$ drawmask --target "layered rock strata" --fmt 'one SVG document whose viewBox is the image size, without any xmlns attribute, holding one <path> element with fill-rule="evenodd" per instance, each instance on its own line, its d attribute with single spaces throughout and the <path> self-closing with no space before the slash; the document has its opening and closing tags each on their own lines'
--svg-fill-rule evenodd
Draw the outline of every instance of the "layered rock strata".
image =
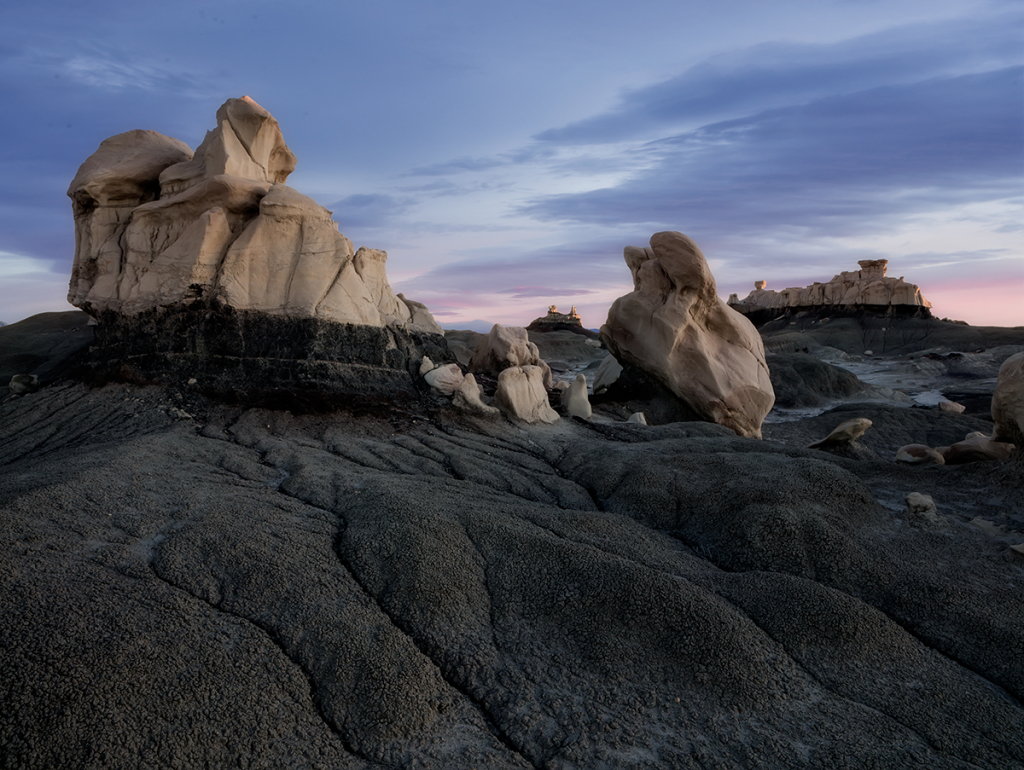
<svg viewBox="0 0 1024 770">
<path fill-rule="evenodd" d="M 702 252 L 690 238 L 678 232 L 663 232 L 652 235 L 649 248 L 626 247 L 623 256 L 632 274 L 635 291 L 616 300 L 600 333 L 602 342 L 621 364 L 643 370 L 703 419 L 725 425 L 740 435 L 761 438 L 761 423 L 775 401 L 761 338 L 752 324 L 718 298 L 716 284 Z"/>
</svg>

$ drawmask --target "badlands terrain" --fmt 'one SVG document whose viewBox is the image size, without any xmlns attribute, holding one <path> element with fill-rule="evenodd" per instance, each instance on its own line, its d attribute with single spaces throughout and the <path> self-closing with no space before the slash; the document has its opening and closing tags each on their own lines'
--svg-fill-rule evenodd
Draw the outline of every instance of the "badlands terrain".
<svg viewBox="0 0 1024 770">
<path fill-rule="evenodd" d="M 81 168 L 70 189 L 78 232 L 70 299 L 83 310 L 37 316 L 0 328 L 0 383 L 11 383 L 0 412 L 0 761 L 2 767 L 633 768 L 1024 768 L 1024 466 L 1021 460 L 1024 329 L 983 329 L 935 319 L 908 283 L 898 289 L 915 303 L 881 306 L 878 267 L 866 269 L 824 307 L 766 300 L 759 328 L 718 296 L 704 256 L 687 236 L 665 232 L 623 255 L 636 289 L 616 302 L 600 330 L 441 332 L 425 307 L 390 290 L 383 251 L 353 248 L 319 206 L 283 184 L 294 163 L 271 116 L 250 100 L 229 100 L 198 150 L 150 131 L 112 136 Z"/>
</svg>

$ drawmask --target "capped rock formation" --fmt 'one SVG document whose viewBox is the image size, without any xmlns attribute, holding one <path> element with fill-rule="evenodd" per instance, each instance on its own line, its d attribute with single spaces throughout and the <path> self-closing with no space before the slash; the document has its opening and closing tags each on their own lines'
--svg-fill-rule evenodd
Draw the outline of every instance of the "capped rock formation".
<svg viewBox="0 0 1024 770">
<path fill-rule="evenodd" d="M 250 310 L 293 318 L 313 318 L 370 326 L 405 325 L 438 334 L 440 328 L 422 305 L 394 295 L 384 272 L 385 252 L 371 249 L 355 251 L 325 208 L 284 184 L 297 162 L 284 141 L 277 121 L 251 98 L 230 99 L 217 111 L 217 124 L 194 153 L 183 143 L 151 131 L 132 131 L 107 139 L 79 170 L 69 189 L 76 222 L 76 250 L 68 300 L 95 316 L 109 310 L 125 316 L 205 299 L 239 310 Z"/>
<path fill-rule="evenodd" d="M 884 307 L 903 306 L 929 309 L 932 305 L 922 295 L 919 287 L 900 278 L 886 277 L 888 260 L 859 260 L 859 270 L 841 272 L 826 283 L 816 282 L 804 288 L 787 288 L 777 292 L 767 288 L 767 282 L 763 280 L 756 281 L 754 290 L 741 301 L 736 294 L 730 295 L 728 304 L 738 311 L 748 313 L 756 310 L 794 308 L 811 308 L 832 307 L 849 309 L 860 307 Z"/>
<path fill-rule="evenodd" d="M 761 438 L 761 423 L 775 401 L 761 338 L 752 324 L 718 298 L 715 282 L 702 252 L 690 238 L 678 232 L 654 233 L 647 248 L 627 247 L 623 256 L 632 274 L 635 291 L 617 299 L 610 308 L 607 321 L 601 328 L 601 340 L 620 363 L 642 369 L 705 420 L 725 425 L 741 435 Z"/>
</svg>

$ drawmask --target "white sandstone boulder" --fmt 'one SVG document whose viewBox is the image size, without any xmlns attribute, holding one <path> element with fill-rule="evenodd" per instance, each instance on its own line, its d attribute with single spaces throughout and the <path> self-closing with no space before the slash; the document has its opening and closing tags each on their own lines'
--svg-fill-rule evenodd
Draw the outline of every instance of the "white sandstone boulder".
<svg viewBox="0 0 1024 770">
<path fill-rule="evenodd" d="M 626 247 L 623 256 L 632 274 L 635 291 L 616 300 L 601 331 L 602 342 L 619 361 L 644 369 L 706 420 L 725 425 L 740 435 L 761 438 L 761 423 L 775 401 L 760 335 L 749 321 L 718 298 L 715 282 L 703 254 L 690 238 L 678 232 L 663 232 L 652 235 L 649 248 Z"/>
<path fill-rule="evenodd" d="M 515 419 L 529 423 L 554 423 L 559 419 L 558 414 L 551 408 L 544 383 L 545 372 L 540 367 L 533 365 L 507 367 L 499 374 L 494 402 L 503 413 Z"/>
<path fill-rule="evenodd" d="M 998 441 L 1011 442 L 1024 450 L 1024 353 L 1018 353 L 1005 360 L 999 370 L 991 405 L 991 415 L 995 425 L 992 438 Z"/>
<path fill-rule="evenodd" d="M 572 416 L 588 420 L 592 417 L 592 409 L 588 397 L 586 376 L 580 373 L 563 393 L 562 400 L 566 413 Z"/>
<path fill-rule="evenodd" d="M 485 372 L 497 374 L 510 367 L 534 366 L 541 369 L 544 389 L 552 387 L 552 376 L 549 366 L 541 358 L 537 346 L 529 340 L 527 330 L 523 327 L 506 327 L 496 323 L 487 336 L 481 339 L 468 367 L 471 372 Z"/>
</svg>

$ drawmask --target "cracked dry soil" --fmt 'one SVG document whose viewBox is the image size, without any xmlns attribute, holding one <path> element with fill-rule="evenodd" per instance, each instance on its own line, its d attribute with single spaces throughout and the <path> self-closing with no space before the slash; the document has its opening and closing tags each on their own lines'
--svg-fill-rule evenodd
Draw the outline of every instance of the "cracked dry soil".
<svg viewBox="0 0 1024 770">
<path fill-rule="evenodd" d="M 530 428 L 448 414 L 302 415 L 195 402 L 176 412 L 173 395 L 159 388 L 62 384 L 0 405 L 0 701 L 0 764 L 4 767 L 247 767 L 400 768 L 1023 767 L 1024 755 L 1024 570 L 1005 558 L 1007 540 L 965 525 L 977 514 L 1020 528 L 1020 465 L 985 469 L 900 469 L 877 454 L 843 458 L 799 448 L 800 427 L 779 428 L 768 442 L 742 439 L 712 424 L 590 425 L 570 421 Z M 928 531 L 912 527 L 892 501 L 913 490 L 931 492 L 951 523 Z M 970 418 L 945 415 L 951 432 Z"/>
</svg>

